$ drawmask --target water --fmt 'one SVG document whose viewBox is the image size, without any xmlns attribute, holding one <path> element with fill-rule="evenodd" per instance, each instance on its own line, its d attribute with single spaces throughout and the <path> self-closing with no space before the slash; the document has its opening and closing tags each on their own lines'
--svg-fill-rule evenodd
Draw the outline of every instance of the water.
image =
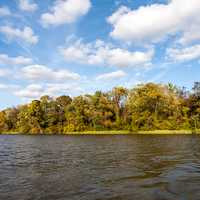
<svg viewBox="0 0 200 200">
<path fill-rule="evenodd" d="M 2 135 L 0 138 L 0 200 L 200 200 L 200 137 L 196 136 L 79 136 L 75 137 L 67 136 L 10 136 Z"/>
</svg>

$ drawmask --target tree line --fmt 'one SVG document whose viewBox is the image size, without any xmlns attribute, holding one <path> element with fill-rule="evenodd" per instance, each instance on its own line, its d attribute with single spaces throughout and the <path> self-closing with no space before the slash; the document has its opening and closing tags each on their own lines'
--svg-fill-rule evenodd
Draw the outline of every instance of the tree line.
<svg viewBox="0 0 200 200">
<path fill-rule="evenodd" d="M 195 82 L 191 91 L 187 91 L 185 87 L 180 88 L 170 83 L 166 85 L 152 83 L 140 84 L 130 90 L 123 87 L 114 87 L 111 91 L 107 92 L 96 91 L 93 95 L 88 94 L 79 96 L 73 98 L 65 95 L 55 98 L 48 96 L 43 96 L 38 100 L 33 100 L 31 103 L 3 110 L 0 113 L 0 133 L 9 132 L 15 132 L 31 134 L 66 134 L 70 132 L 93 131 L 116 130 L 128 130 L 132 131 L 147 130 L 177 130 L 200 129 L 200 82 Z"/>
</svg>

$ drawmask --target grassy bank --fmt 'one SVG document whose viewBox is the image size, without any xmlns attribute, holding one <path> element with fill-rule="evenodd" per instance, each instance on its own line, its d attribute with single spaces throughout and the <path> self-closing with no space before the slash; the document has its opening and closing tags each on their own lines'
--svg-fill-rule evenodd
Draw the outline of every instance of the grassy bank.
<svg viewBox="0 0 200 200">
<path fill-rule="evenodd" d="M 138 135 L 136 134 L 141 135 L 178 135 L 176 134 L 185 135 L 200 134 L 200 130 L 196 130 L 196 132 L 195 132 L 191 130 L 161 130 L 145 131 L 141 131 L 133 132 L 125 130 L 113 130 L 109 131 L 92 131 L 74 132 L 69 132 L 66 134 L 57 134 L 60 135 Z M 2 135 L 36 135 L 38 134 L 22 134 L 18 132 L 4 132 L 6 133 L 2 133 Z M 47 134 L 40 134 L 43 135 L 56 135 L 54 134 L 49 133 Z"/>
<path fill-rule="evenodd" d="M 134 132 L 123 130 L 119 131 L 119 130 L 115 131 L 92 131 L 76 132 L 72 132 L 67 134 L 72 135 L 70 134 L 75 135 L 131 135 L 135 134 L 144 135 L 169 135 L 178 134 L 187 135 L 194 134 L 194 132 L 191 130 L 162 130 L 146 131 L 140 131 Z M 200 134 L 200 130 L 197 130 L 195 133 L 198 134 Z"/>
<path fill-rule="evenodd" d="M 173 134 L 171 135 L 176 134 L 181 134 L 185 135 L 190 134 L 200 134 L 200 131 L 198 130 L 195 131 L 195 132 L 191 130 L 157 130 L 153 131 L 139 131 L 138 134 L 153 134 L 151 135 L 157 134 L 164 135 L 168 135 Z"/>
</svg>

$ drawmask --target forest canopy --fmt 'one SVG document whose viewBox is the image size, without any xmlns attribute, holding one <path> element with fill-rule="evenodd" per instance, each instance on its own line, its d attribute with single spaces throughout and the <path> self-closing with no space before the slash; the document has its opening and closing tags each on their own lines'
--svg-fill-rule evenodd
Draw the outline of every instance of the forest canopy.
<svg viewBox="0 0 200 200">
<path fill-rule="evenodd" d="M 69 96 L 65 95 L 55 98 L 48 96 L 43 96 L 38 100 L 34 100 L 28 104 L 6 109 L 0 112 L 0 133 L 17 132 L 27 134 L 66 134 L 70 132 L 95 131 L 116 130 L 127 130 L 131 131 L 150 130 L 189 130 L 200 129 L 200 82 L 195 82 L 192 91 L 187 91 L 184 87 L 180 88 L 170 83 L 166 85 L 152 83 L 140 84 L 130 90 L 123 87 L 114 87 L 111 91 L 107 92 L 96 91 L 93 95 L 88 94 L 79 96 L 72 98 Z"/>
</svg>

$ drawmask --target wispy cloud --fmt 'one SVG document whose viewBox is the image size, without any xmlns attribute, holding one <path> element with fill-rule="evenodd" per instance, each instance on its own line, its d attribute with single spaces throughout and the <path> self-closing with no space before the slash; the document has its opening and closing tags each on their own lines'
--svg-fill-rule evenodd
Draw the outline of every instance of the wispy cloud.
<svg viewBox="0 0 200 200">
<path fill-rule="evenodd" d="M 5 6 L 1 7 L 0 8 L 0 17 L 3 16 L 7 16 L 11 15 L 11 12 L 9 8 Z"/>
<path fill-rule="evenodd" d="M 30 44 L 36 44 L 38 42 L 39 38 L 38 36 L 34 34 L 33 30 L 29 27 L 24 27 L 24 29 L 20 29 L 12 27 L 13 26 L 0 26 L 0 32 L 5 35 L 7 39 L 12 40 L 21 39 L 19 40 L 24 41 Z"/>
<path fill-rule="evenodd" d="M 23 11 L 33 12 L 38 9 L 38 5 L 37 4 L 32 1 L 34 0 L 19 0 L 19 8 Z"/>
<path fill-rule="evenodd" d="M 112 72 L 108 73 L 105 73 L 97 76 L 96 79 L 96 80 L 111 81 L 115 79 L 119 79 L 125 77 L 127 75 L 124 71 L 120 70 Z"/>
<path fill-rule="evenodd" d="M 33 62 L 31 58 L 29 58 L 21 56 L 14 57 L 10 57 L 6 54 L 0 54 L 0 64 L 7 65 L 24 65 L 31 64 Z"/>
<path fill-rule="evenodd" d="M 191 47 L 181 48 L 171 48 L 167 49 L 166 54 L 167 54 L 167 58 L 170 60 L 174 61 L 175 62 L 185 62 L 193 60 L 196 60 L 200 58 L 200 46 L 198 43 L 197 45 L 189 46 Z"/>
</svg>

